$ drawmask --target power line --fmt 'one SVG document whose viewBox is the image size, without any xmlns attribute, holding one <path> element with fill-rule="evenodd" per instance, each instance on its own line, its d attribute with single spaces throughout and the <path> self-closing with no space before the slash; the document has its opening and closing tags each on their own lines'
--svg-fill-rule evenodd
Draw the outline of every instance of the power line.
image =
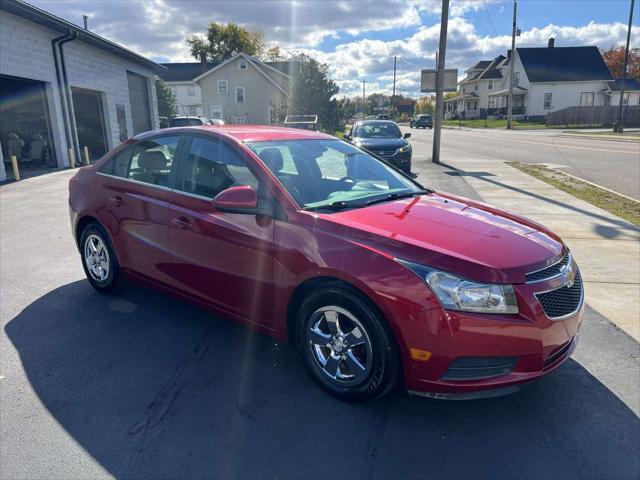
<svg viewBox="0 0 640 480">
<path fill-rule="evenodd" d="M 496 29 L 489 11 L 487 8 L 487 6 L 485 2 L 483 5 L 485 11 L 487 15 L 493 30 L 495 35 L 498 36 L 497 30 Z"/>
</svg>

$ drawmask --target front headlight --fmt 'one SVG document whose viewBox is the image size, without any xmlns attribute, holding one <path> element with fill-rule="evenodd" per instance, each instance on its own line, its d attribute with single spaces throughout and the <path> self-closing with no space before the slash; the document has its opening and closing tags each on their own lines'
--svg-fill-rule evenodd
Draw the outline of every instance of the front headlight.
<svg viewBox="0 0 640 480">
<path fill-rule="evenodd" d="M 518 313 L 517 302 L 513 286 L 508 284 L 488 284 L 471 281 L 452 274 L 409 262 L 398 260 L 397 261 L 412 271 L 427 284 L 438 298 L 445 309 L 485 313 L 510 314 Z"/>
<path fill-rule="evenodd" d="M 411 145 L 406 145 L 397 149 L 396 153 L 404 153 L 410 151 L 411 151 Z"/>
</svg>

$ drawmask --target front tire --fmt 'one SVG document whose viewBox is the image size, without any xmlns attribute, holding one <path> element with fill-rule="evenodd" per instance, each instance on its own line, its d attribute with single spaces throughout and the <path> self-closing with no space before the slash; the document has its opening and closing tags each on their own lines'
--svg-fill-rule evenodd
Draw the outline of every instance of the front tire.
<svg viewBox="0 0 640 480">
<path fill-rule="evenodd" d="M 120 269 L 115 252 L 108 236 L 104 229 L 99 225 L 95 223 L 91 223 L 85 227 L 81 235 L 80 246 L 83 268 L 90 284 L 98 291 L 102 293 L 115 293 L 122 287 L 121 274 Z"/>
<path fill-rule="evenodd" d="M 331 287 L 314 292 L 303 301 L 297 316 L 297 344 L 305 366 L 312 377 L 321 387 L 332 395 L 345 401 L 360 402 L 381 397 L 390 391 L 398 384 L 400 377 L 400 364 L 398 350 L 392 334 L 384 319 L 370 304 L 357 293 L 339 288 Z"/>
</svg>

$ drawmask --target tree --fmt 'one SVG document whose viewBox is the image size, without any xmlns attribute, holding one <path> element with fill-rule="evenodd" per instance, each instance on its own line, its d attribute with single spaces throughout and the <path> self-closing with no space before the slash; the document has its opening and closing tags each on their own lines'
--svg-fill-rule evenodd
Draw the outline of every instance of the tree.
<svg viewBox="0 0 640 480">
<path fill-rule="evenodd" d="M 417 101 L 415 109 L 415 114 L 425 114 L 434 115 L 435 111 L 435 107 L 432 96 L 423 96 Z"/>
<path fill-rule="evenodd" d="M 171 118 L 175 116 L 177 112 L 177 103 L 176 98 L 167 84 L 159 78 L 156 78 L 155 84 L 158 109 L 158 115 L 164 117 Z"/>
<path fill-rule="evenodd" d="M 186 41 L 190 49 L 191 55 L 201 61 L 202 55 L 206 55 L 207 61 L 215 62 L 219 62 L 231 57 L 233 53 L 237 53 L 242 52 L 255 57 L 261 57 L 264 50 L 264 44 L 262 32 L 252 32 L 234 23 L 225 24 L 216 22 L 211 22 L 208 26 L 207 32 L 205 36 L 195 35 L 189 36 Z"/>
<path fill-rule="evenodd" d="M 281 51 L 279 46 L 275 46 L 267 50 L 265 56 L 267 60 L 271 61 L 275 61 L 279 60 L 282 56 Z"/>
<path fill-rule="evenodd" d="M 289 114 L 313 114 L 318 115 L 318 121 L 322 129 L 332 133 L 339 129 L 339 116 L 338 103 L 333 97 L 338 93 L 339 89 L 336 83 L 328 77 L 328 64 L 322 64 L 305 54 L 294 55 L 292 60 L 299 62 L 300 66 L 299 74 L 293 79 L 292 96 L 289 108 Z"/>
<path fill-rule="evenodd" d="M 602 52 L 602 55 L 606 64 L 614 77 L 623 77 L 624 55 L 625 48 L 621 46 L 616 48 L 614 47 Z M 627 69 L 628 78 L 634 78 L 640 82 L 640 48 L 634 48 L 629 50 L 628 64 Z"/>
</svg>

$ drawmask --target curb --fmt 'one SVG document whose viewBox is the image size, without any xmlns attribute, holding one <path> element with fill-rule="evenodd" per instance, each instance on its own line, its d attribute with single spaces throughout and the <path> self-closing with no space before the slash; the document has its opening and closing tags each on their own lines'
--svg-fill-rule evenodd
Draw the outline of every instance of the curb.
<svg viewBox="0 0 640 480">
<path fill-rule="evenodd" d="M 603 140 L 616 141 L 626 143 L 640 143 L 640 138 L 622 138 L 611 135 L 598 135 L 584 134 L 568 133 L 564 132 L 556 135 L 560 137 L 571 138 L 580 138 L 598 140 Z"/>
</svg>

